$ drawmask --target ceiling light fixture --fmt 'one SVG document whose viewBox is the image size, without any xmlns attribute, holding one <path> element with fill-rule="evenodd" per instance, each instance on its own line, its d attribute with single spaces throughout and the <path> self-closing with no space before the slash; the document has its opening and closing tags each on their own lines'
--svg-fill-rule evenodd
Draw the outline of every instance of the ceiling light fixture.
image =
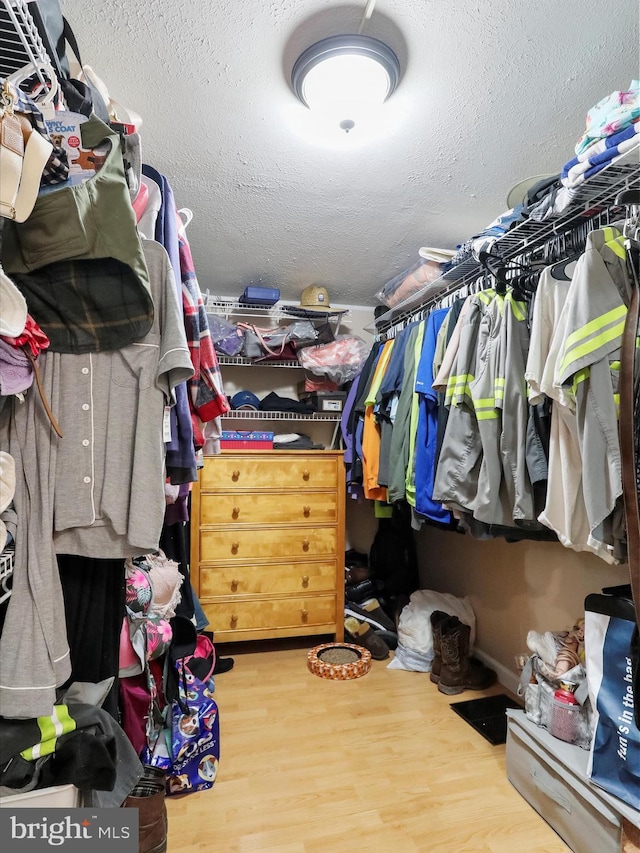
<svg viewBox="0 0 640 853">
<path fill-rule="evenodd" d="M 400 64 L 394 51 L 381 41 L 364 35 L 339 35 L 324 39 L 312 45 L 302 53 L 293 66 L 291 78 L 292 86 L 298 98 L 313 111 L 322 111 L 329 119 L 337 121 L 340 127 L 348 133 L 355 125 L 358 118 L 382 105 L 398 85 L 400 74 Z"/>
</svg>

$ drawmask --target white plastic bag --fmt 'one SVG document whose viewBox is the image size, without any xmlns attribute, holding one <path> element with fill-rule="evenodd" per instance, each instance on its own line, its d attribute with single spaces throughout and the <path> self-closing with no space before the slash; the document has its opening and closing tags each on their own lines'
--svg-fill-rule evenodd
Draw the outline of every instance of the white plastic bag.
<svg viewBox="0 0 640 853">
<path fill-rule="evenodd" d="M 468 597 L 459 598 L 451 594 L 427 590 L 419 590 L 411 594 L 409 603 L 403 608 L 398 625 L 398 648 L 388 668 L 430 672 L 434 654 L 430 614 L 437 610 L 456 616 L 471 628 L 470 641 L 470 654 L 472 654 L 476 635 L 475 616 Z"/>
</svg>

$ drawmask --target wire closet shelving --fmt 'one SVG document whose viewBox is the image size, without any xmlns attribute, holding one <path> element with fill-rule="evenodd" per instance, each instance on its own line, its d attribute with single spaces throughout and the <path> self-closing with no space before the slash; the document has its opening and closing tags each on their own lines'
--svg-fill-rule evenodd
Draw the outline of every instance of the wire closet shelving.
<svg viewBox="0 0 640 853">
<path fill-rule="evenodd" d="M 528 255 L 577 228 L 582 223 L 587 223 L 597 218 L 605 210 L 614 206 L 616 196 L 623 190 L 640 187 L 640 168 L 639 153 L 636 149 L 620 160 L 593 176 L 581 186 L 566 211 L 559 216 L 542 222 L 527 219 L 496 240 L 492 248 L 505 262 Z M 377 318 L 367 329 L 379 336 L 391 336 L 430 304 L 467 287 L 484 274 L 479 260 L 472 255 Z"/>
</svg>

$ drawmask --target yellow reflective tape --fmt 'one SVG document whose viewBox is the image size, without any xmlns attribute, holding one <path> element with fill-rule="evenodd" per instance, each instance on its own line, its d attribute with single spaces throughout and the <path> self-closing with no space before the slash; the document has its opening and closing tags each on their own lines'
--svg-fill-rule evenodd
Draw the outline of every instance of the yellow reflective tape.
<svg viewBox="0 0 640 853">
<path fill-rule="evenodd" d="M 486 304 L 490 304 L 494 297 L 492 291 L 485 291 L 487 292 L 480 291 L 477 295 L 480 300 Z"/>
<path fill-rule="evenodd" d="M 626 252 L 624 246 L 622 237 L 614 237 L 606 242 L 607 247 L 611 249 L 617 256 L 626 261 Z"/>
<path fill-rule="evenodd" d="M 513 314 L 518 320 L 522 321 L 526 319 L 526 305 L 524 302 L 516 300 L 513 295 L 513 292 L 510 292 L 507 297 L 508 301 L 511 306 Z"/>
<path fill-rule="evenodd" d="M 490 411 L 484 411 L 476 412 L 476 416 L 477 420 L 499 419 L 500 413 L 494 410 Z"/>
<path fill-rule="evenodd" d="M 573 393 L 575 397 L 577 391 L 578 385 L 590 377 L 590 368 L 586 367 L 578 371 L 577 371 L 573 379 L 572 388 Z"/>
<path fill-rule="evenodd" d="M 504 379 L 506 378 L 495 378 L 494 381 L 494 385 L 496 386 L 500 385 L 504 386 L 506 380 Z"/>
<path fill-rule="evenodd" d="M 55 705 L 56 715 L 62 727 L 62 732 L 59 734 L 75 731 L 77 727 L 76 720 L 71 717 L 68 706 L 64 705 Z"/>
<path fill-rule="evenodd" d="M 619 371 L 621 367 L 621 365 L 620 361 L 614 361 L 610 363 L 610 369 L 613 370 Z"/>
<path fill-rule="evenodd" d="M 611 310 L 589 322 L 568 336 L 566 340 L 564 349 L 565 353 L 575 344 L 597 331 L 618 320 L 626 315 L 627 309 L 625 305 L 620 305 L 619 307 Z"/>
<path fill-rule="evenodd" d="M 576 347 L 565 355 L 561 368 L 561 372 L 564 373 L 569 365 L 573 362 L 592 352 L 603 346 L 616 338 L 621 336 L 625 326 L 624 319 L 614 326 L 581 345 Z"/>
</svg>

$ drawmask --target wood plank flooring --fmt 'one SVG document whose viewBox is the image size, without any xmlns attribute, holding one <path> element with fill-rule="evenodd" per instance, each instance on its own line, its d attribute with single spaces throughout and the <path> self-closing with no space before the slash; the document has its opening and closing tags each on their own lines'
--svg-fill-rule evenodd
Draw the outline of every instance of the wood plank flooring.
<svg viewBox="0 0 640 853">
<path fill-rule="evenodd" d="M 221 726 L 221 756 L 217 781 L 211 791 L 168 799 L 170 853 L 566 853 L 569 849 L 505 778 L 505 746 L 492 746 L 449 708 L 449 702 L 504 692 L 499 685 L 484 693 L 468 693 L 446 698 L 425 674 L 386 669 L 388 662 L 373 662 L 372 670 L 361 679 L 334 683 L 307 672 L 306 651 L 326 638 L 217 646 L 222 657 L 233 653 L 236 668 L 215 678 Z"/>
</svg>

